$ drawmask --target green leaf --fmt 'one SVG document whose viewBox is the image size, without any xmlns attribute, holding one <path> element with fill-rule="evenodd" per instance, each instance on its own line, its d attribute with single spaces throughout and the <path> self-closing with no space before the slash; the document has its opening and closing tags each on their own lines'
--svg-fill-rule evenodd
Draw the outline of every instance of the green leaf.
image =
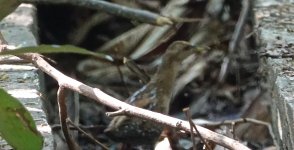
<svg viewBox="0 0 294 150">
<path fill-rule="evenodd" d="M 87 55 L 93 56 L 95 57 L 104 59 L 108 61 L 113 61 L 113 59 L 111 56 L 99 53 L 95 53 L 87 50 L 85 49 L 70 45 L 38 45 L 40 46 L 28 47 L 24 47 L 13 50 L 5 51 L 0 53 L 0 55 L 8 55 L 6 54 L 15 55 L 27 53 L 73 53 Z"/>
<path fill-rule="evenodd" d="M 38 150 L 42 149 L 43 145 L 43 139 L 39 132 L 37 131 L 36 126 L 32 117 L 30 114 L 20 102 L 0 88 L 0 133 L 1 135 L 8 143 L 10 145 L 15 149 L 32 150 Z"/>
</svg>

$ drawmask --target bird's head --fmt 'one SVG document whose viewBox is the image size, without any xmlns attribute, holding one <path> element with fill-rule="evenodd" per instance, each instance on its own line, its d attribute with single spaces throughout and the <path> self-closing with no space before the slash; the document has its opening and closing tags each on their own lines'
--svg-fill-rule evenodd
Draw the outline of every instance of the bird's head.
<svg viewBox="0 0 294 150">
<path fill-rule="evenodd" d="M 175 41 L 168 47 L 166 52 L 163 57 L 164 60 L 162 61 L 169 60 L 165 62 L 174 61 L 180 61 L 187 57 L 188 56 L 192 54 L 193 54 L 193 50 L 194 46 L 193 46 L 189 43 L 185 41 Z"/>
</svg>

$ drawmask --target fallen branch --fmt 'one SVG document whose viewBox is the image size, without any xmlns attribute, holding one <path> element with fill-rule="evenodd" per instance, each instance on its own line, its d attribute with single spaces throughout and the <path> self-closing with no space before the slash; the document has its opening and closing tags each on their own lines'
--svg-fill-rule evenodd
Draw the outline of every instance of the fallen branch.
<svg viewBox="0 0 294 150">
<path fill-rule="evenodd" d="M 190 132 L 190 126 L 189 122 L 158 113 L 147 110 L 130 105 L 110 96 L 103 92 L 99 89 L 91 87 L 69 77 L 57 70 L 45 61 L 39 54 L 33 53 L 30 53 L 21 55 L 18 56 L 31 62 L 38 68 L 53 78 L 58 82 L 59 86 L 72 90 L 90 98 L 91 98 L 97 102 L 103 104 L 116 110 L 124 109 L 127 115 L 137 117 L 155 122 L 161 124 L 181 130 L 188 132 Z M 245 150 L 249 150 L 249 148 L 239 142 L 235 140 L 209 130 L 200 126 L 196 126 L 199 132 L 206 140 L 212 141 L 227 148 L 232 149 Z M 193 133 L 197 135 L 196 131 Z"/>
</svg>

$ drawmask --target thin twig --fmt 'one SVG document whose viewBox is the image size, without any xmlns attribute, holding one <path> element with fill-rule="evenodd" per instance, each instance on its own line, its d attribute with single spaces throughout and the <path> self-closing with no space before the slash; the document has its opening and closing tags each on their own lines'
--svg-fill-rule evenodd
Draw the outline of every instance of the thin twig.
<svg viewBox="0 0 294 150">
<path fill-rule="evenodd" d="M 267 127 L 269 132 L 273 139 L 275 139 L 275 136 L 273 132 L 272 127 L 270 123 L 259 120 L 258 120 L 251 118 L 242 118 L 234 120 L 233 120 L 230 122 L 235 122 L 235 124 L 245 123 L 248 122 L 256 124 L 265 126 Z M 230 121 L 228 121 L 223 122 L 226 123 Z"/>
<path fill-rule="evenodd" d="M 78 126 L 73 123 L 69 118 L 66 119 L 67 123 L 68 123 L 75 127 L 77 130 L 84 134 L 90 139 L 99 145 L 104 149 L 109 150 L 109 148 L 102 143 L 97 140 L 91 135 L 86 132 Z"/>
<path fill-rule="evenodd" d="M 233 53 L 236 49 L 236 48 L 239 43 L 240 42 L 243 31 L 244 26 L 246 22 L 247 17 L 249 12 L 249 6 L 250 8 L 249 0 L 243 0 L 242 3 L 242 9 L 240 13 L 240 16 L 236 25 L 234 32 L 232 36 L 232 38 L 229 44 L 229 53 Z"/>
<path fill-rule="evenodd" d="M 112 112 L 106 112 L 106 116 L 111 117 L 119 116 L 124 115 L 126 114 L 126 110 L 124 109 L 119 109 L 119 110 Z"/>
<path fill-rule="evenodd" d="M 98 9 L 111 14 L 120 16 L 128 18 L 132 20 L 136 20 L 156 25 L 172 25 L 173 23 L 169 18 L 159 15 L 155 13 L 143 10 L 132 8 L 104 1 L 89 1 L 82 0 L 80 1 L 69 1 L 73 3 L 72 4 L 80 6 L 85 6 L 91 8 Z"/>
<path fill-rule="evenodd" d="M 259 29 L 261 26 L 259 23 L 256 23 L 258 24 L 253 27 L 253 31 L 246 35 L 245 34 L 245 39 L 247 39 L 251 37 L 252 36 L 257 34 Z"/>
<path fill-rule="evenodd" d="M 123 59 L 123 63 L 133 72 L 135 73 L 144 84 L 147 84 L 150 80 L 150 78 L 146 72 L 142 69 L 132 60 L 125 57 Z"/>
<path fill-rule="evenodd" d="M 206 147 L 208 150 L 212 150 L 212 149 L 205 140 L 202 136 L 198 130 L 191 117 L 191 114 L 189 108 L 185 108 L 183 111 L 185 112 L 188 120 L 190 124 L 195 130 L 200 139 Z M 193 132 L 190 133 L 193 135 Z M 194 139 L 193 137 L 193 141 L 195 141 Z M 194 143 L 193 144 L 194 146 Z M 196 149 L 196 146 L 195 147 Z"/>
<path fill-rule="evenodd" d="M 62 130 L 66 141 L 70 150 L 78 150 L 79 148 L 79 146 L 74 141 L 71 137 L 71 135 L 70 135 L 66 121 L 67 115 L 68 117 L 67 113 L 66 102 L 65 103 L 66 98 L 65 89 L 63 86 L 60 86 L 58 89 L 57 94 L 57 98 L 59 109 L 59 113 L 61 125 Z"/>
<path fill-rule="evenodd" d="M 246 123 L 248 122 L 253 123 L 258 125 L 262 125 L 267 127 L 269 132 L 273 139 L 275 139 L 275 136 L 270 123 L 259 120 L 257 120 L 253 118 L 241 118 L 233 120 L 228 120 L 216 122 L 212 122 L 206 121 L 208 122 L 200 125 L 205 126 L 209 126 L 214 127 L 222 125 L 232 125 L 233 122 L 236 126 L 237 125 L 241 123 Z M 197 124 L 197 121 L 196 120 L 192 121 L 196 124 Z"/>
<path fill-rule="evenodd" d="M 80 128 L 84 130 L 86 129 L 90 129 L 88 130 L 93 129 L 97 129 L 95 128 L 101 129 L 106 127 L 102 125 L 98 126 L 100 125 L 79 125 Z M 54 124 L 50 125 L 51 129 L 54 130 L 60 130 L 61 129 L 61 125 L 59 124 Z M 69 126 L 68 125 L 69 130 L 77 130 L 75 127 Z"/>
<path fill-rule="evenodd" d="M 191 140 L 193 144 L 193 150 L 196 150 L 197 146 L 196 148 L 195 138 L 193 132 L 193 126 L 191 121 L 189 120 L 191 120 L 191 116 L 189 110 L 189 108 L 184 108 L 183 111 L 184 111 L 187 118 L 189 122 L 190 126 Z M 201 136 L 199 133 L 196 133 L 199 135 L 200 138 Z M 199 139 L 203 140 L 202 139 L 202 138 Z"/>
<path fill-rule="evenodd" d="M 224 58 L 223 62 L 221 66 L 220 74 L 219 75 L 219 79 L 218 79 L 220 83 L 223 83 L 226 77 L 227 73 L 228 66 L 230 65 L 231 60 L 230 60 L 233 54 L 236 50 L 236 48 L 240 42 L 243 31 L 244 26 L 249 12 L 249 9 L 250 5 L 249 0 L 243 0 L 242 3 L 242 9 L 240 13 L 238 21 L 235 27 L 235 29 L 231 39 L 229 43 L 228 52 L 228 56 Z"/>
<path fill-rule="evenodd" d="M 71 101 L 68 103 L 70 110 L 68 110 L 70 114 L 69 114 L 68 118 L 71 118 L 74 122 L 75 124 L 79 124 L 80 118 L 80 95 L 78 93 L 74 92 L 70 92 L 70 96 L 67 96 L 71 98 L 67 98 Z M 77 141 L 78 141 L 78 139 L 79 135 L 77 131 L 72 131 L 71 134 L 74 140 Z"/>
<path fill-rule="evenodd" d="M 179 23 L 186 22 L 192 23 L 193 22 L 199 22 L 203 20 L 202 18 L 186 18 L 180 17 L 182 18 L 178 17 L 171 17 L 171 19 L 175 22 Z"/>
<path fill-rule="evenodd" d="M 73 33 L 69 35 L 69 38 L 73 45 L 80 45 L 86 37 L 90 31 L 93 27 L 100 24 L 101 23 L 111 19 L 113 17 L 105 13 L 100 13 L 98 12 L 92 16 L 88 19 L 83 22 L 83 23 L 79 28 L 72 32 Z"/>
</svg>

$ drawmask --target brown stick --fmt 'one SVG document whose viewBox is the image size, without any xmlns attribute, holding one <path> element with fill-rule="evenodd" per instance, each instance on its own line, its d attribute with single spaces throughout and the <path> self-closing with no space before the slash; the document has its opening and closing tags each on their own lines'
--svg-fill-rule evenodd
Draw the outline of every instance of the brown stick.
<svg viewBox="0 0 294 150">
<path fill-rule="evenodd" d="M 229 52 L 228 56 L 224 58 L 223 63 L 222 63 L 220 72 L 219 79 L 218 79 L 220 83 L 223 83 L 225 79 L 227 74 L 227 70 L 231 62 L 231 60 L 230 60 L 234 52 L 235 52 L 238 45 L 240 41 L 242 34 L 243 29 L 246 22 L 247 17 L 249 13 L 250 1 L 251 0 L 243 0 L 242 3 L 242 10 L 241 10 L 239 18 L 237 23 L 235 27 L 234 33 L 233 33 L 231 41 L 230 41 L 228 50 Z"/>
<path fill-rule="evenodd" d="M 68 148 L 72 150 L 78 150 L 79 148 L 77 144 L 71 137 L 70 133 L 69 132 L 66 120 L 68 115 L 67 116 L 66 99 L 65 88 L 62 86 L 61 85 L 58 89 L 57 94 L 57 98 L 59 109 L 59 113 L 61 125 L 62 130 L 66 141 L 68 145 Z"/>
<path fill-rule="evenodd" d="M 206 147 L 207 150 L 212 150 L 210 146 L 209 146 L 205 140 L 199 132 L 191 117 L 191 114 L 189 108 L 184 108 L 183 110 L 185 113 L 188 120 L 190 124 L 190 127 L 193 133 L 193 128 L 194 128 L 200 139 Z M 196 147 L 194 136 L 195 135 L 191 133 L 191 135 L 193 143 L 193 149 L 197 148 Z"/>
<path fill-rule="evenodd" d="M 189 109 L 190 108 L 184 108 L 183 111 L 185 113 L 186 117 L 188 120 L 190 124 L 191 136 L 191 140 L 193 144 L 193 150 L 196 150 L 196 148 L 195 135 L 193 133 L 193 126 L 191 120 L 190 122 L 191 118 L 191 115 Z M 203 139 L 201 135 L 202 134 L 198 134 L 201 140 L 205 143 L 204 139 L 203 141 L 202 139 Z M 196 130 L 195 130 L 196 132 L 198 131 Z"/>
<path fill-rule="evenodd" d="M 24 59 L 30 60 L 35 66 L 43 71 L 56 80 L 59 84 L 59 85 L 77 92 L 94 100 L 99 103 L 101 103 L 107 106 L 117 110 L 124 109 L 126 114 L 148 120 L 171 127 L 186 131 L 186 132 L 190 132 L 190 124 L 186 121 L 185 121 L 165 115 L 140 108 L 127 104 L 117 99 L 110 96 L 103 92 L 99 89 L 91 87 L 69 77 L 63 74 L 57 70 L 49 64 L 38 54 L 34 53 L 26 54 L 19 56 Z M 214 132 L 200 126 L 196 126 L 199 132 L 206 140 L 212 141 L 227 148 L 232 149 L 245 150 L 249 150 L 249 148 L 239 142 L 235 140 Z M 195 131 L 194 134 L 198 134 Z"/>
</svg>

